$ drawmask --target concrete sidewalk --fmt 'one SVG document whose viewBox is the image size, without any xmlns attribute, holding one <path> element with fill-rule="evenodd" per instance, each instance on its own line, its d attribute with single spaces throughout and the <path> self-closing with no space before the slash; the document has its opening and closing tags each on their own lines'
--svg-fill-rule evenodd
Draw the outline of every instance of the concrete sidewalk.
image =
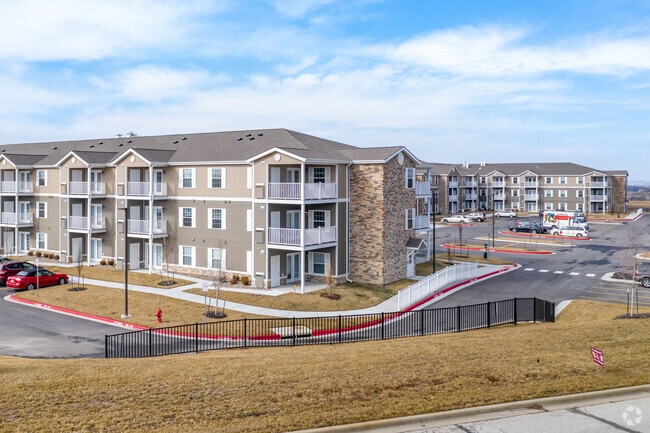
<svg viewBox="0 0 650 433">
<path fill-rule="evenodd" d="M 219 300 L 219 307 L 250 314 L 287 318 L 296 317 L 334 316 L 356 314 L 365 314 L 398 311 L 398 298 L 395 296 L 379 304 L 365 309 L 341 311 L 295 311 L 267 308 Z M 202 289 L 204 283 L 210 284 L 210 282 L 200 279 L 183 276 L 182 278 L 193 282 L 191 284 L 167 289 L 129 284 L 128 291 L 153 294 L 195 303 L 204 304 L 205 300 L 203 295 L 188 293 L 188 290 L 196 288 Z M 443 286 L 442 290 L 448 290 L 443 294 L 436 297 L 436 301 L 456 291 L 482 280 L 517 268 L 517 266 L 485 265 L 478 268 L 478 275 L 466 281 L 456 281 Z M 293 291 L 288 285 L 284 287 L 264 290 L 222 288 L 223 291 L 244 291 L 260 295 L 273 296 L 279 296 Z M 124 283 L 118 283 L 84 278 L 81 283 L 120 289 L 124 289 Z M 307 291 L 322 289 L 323 285 L 312 285 Z M 78 282 L 78 278 L 71 274 L 70 282 Z"/>
</svg>

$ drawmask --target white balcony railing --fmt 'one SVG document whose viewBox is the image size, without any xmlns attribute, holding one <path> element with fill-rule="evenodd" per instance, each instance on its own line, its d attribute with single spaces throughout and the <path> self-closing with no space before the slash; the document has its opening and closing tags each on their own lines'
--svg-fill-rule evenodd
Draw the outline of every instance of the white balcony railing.
<svg viewBox="0 0 650 433">
<path fill-rule="evenodd" d="M 537 188 L 538 186 L 538 182 L 536 181 L 525 181 L 524 183 L 524 187 L 529 188 Z"/>
<path fill-rule="evenodd" d="M 1 223 L 6 224 L 33 224 L 33 214 L 31 213 L 1 212 L 0 219 Z"/>
<path fill-rule="evenodd" d="M 524 195 L 524 200 L 529 201 L 537 201 L 539 196 L 538 194 L 532 194 L 528 193 Z"/>
<path fill-rule="evenodd" d="M 295 183 L 284 182 L 280 183 L 268 183 L 268 199 L 291 199 L 298 200 L 302 199 L 302 183 Z M 337 187 L 336 183 L 305 183 L 305 199 L 322 199 L 337 198 Z"/>
<path fill-rule="evenodd" d="M 594 194 L 590 195 L 589 200 L 591 202 L 607 202 L 608 200 L 608 196 L 606 195 L 592 195 Z"/>
<path fill-rule="evenodd" d="M 74 195 L 88 195 L 89 186 L 88 182 L 69 182 L 68 187 L 69 194 Z M 105 187 L 104 183 L 98 182 L 92 182 L 90 185 L 90 192 L 93 194 L 105 194 Z"/>
<path fill-rule="evenodd" d="M 68 225 L 69 229 L 76 230 L 88 230 L 89 227 L 94 230 L 105 230 L 106 228 L 105 217 L 93 217 L 89 218 L 84 216 L 68 216 Z"/>
<path fill-rule="evenodd" d="M 336 226 L 329 226 L 327 227 L 316 228 L 301 230 L 303 229 L 281 228 L 268 227 L 268 243 L 272 244 L 294 246 L 301 246 L 301 236 L 304 231 L 304 246 L 322 244 L 337 241 L 337 233 Z"/>
<path fill-rule="evenodd" d="M 415 231 L 416 230 L 420 230 L 432 228 L 431 227 L 430 215 L 420 215 L 420 216 L 416 216 L 413 221 Z"/>
<path fill-rule="evenodd" d="M 458 196 L 457 194 L 453 194 L 448 196 L 448 202 L 454 202 L 458 201 Z"/>
<path fill-rule="evenodd" d="M 610 187 L 610 186 L 609 182 L 604 182 L 592 181 L 589 183 L 589 187 L 594 188 L 606 188 Z"/>
<path fill-rule="evenodd" d="M 152 191 L 151 192 L 153 196 L 167 196 L 167 183 L 157 182 L 152 183 L 148 182 L 127 182 L 127 195 L 132 196 L 143 196 L 147 197 L 150 196 L 150 186 Z"/>
<path fill-rule="evenodd" d="M 24 193 L 33 193 L 33 186 L 32 182 L 22 181 L 2 181 L 0 184 L 0 192 L 5 193 L 17 193 L 15 192 Z"/>
<path fill-rule="evenodd" d="M 128 219 L 128 233 L 131 234 L 145 235 L 150 233 L 155 234 L 167 234 L 166 227 L 167 225 L 165 220 L 149 221 L 151 220 L 140 220 Z"/>
<path fill-rule="evenodd" d="M 416 182 L 415 185 L 416 192 L 416 196 L 422 196 L 427 197 L 431 196 L 431 187 L 430 182 Z"/>
<path fill-rule="evenodd" d="M 494 180 L 490 182 L 490 185 L 493 187 L 505 187 L 505 182 L 503 181 L 494 181 Z"/>
</svg>

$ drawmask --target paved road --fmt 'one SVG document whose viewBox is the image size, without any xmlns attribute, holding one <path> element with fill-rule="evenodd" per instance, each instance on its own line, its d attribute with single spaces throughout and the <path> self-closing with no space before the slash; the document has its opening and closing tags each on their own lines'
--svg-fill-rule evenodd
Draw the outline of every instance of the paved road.
<svg viewBox="0 0 650 433">
<path fill-rule="evenodd" d="M 0 299 L 0 350 L 0 355 L 17 356 L 35 358 L 87 358 L 104 357 L 104 335 L 120 332 L 120 328 L 90 321 L 10 302 Z M 1 289 L 0 298 L 14 292 L 13 290 Z"/>
</svg>

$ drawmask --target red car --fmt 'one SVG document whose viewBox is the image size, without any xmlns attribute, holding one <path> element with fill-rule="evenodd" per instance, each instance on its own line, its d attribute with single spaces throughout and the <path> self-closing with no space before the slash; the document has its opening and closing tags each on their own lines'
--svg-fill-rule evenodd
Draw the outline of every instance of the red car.
<svg viewBox="0 0 650 433">
<path fill-rule="evenodd" d="M 36 268 L 36 265 L 28 262 L 14 261 L 3 261 L 0 265 L 0 284 L 5 286 L 7 280 L 10 276 L 15 275 L 23 270 L 34 269 Z"/>
<path fill-rule="evenodd" d="M 31 269 L 23 270 L 7 279 L 6 286 L 18 290 L 33 290 L 37 288 L 68 283 L 68 275 L 60 273 L 54 273 L 44 268 Z"/>
</svg>

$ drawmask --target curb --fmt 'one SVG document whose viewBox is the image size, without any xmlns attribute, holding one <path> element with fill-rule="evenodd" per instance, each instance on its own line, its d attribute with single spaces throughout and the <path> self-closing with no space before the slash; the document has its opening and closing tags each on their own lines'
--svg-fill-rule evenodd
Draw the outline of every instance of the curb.
<svg viewBox="0 0 650 433">
<path fill-rule="evenodd" d="M 527 251 L 515 250 L 496 248 L 489 248 L 488 251 L 495 253 L 511 253 L 515 254 L 538 255 L 549 255 L 554 254 L 550 251 Z M 485 249 L 481 247 L 463 247 L 463 249 L 474 251 L 485 251 Z M 456 246 L 449 244 L 443 244 L 440 246 L 447 248 L 456 248 Z"/>
<path fill-rule="evenodd" d="M 85 319 L 118 327 L 134 330 L 146 330 L 150 328 L 144 326 L 132 324 L 117 320 L 103 317 L 81 312 L 60 307 L 44 303 L 13 297 L 15 295 L 11 294 L 4 297 L 4 300 L 15 303 L 27 305 L 33 307 L 55 312 L 66 315 Z"/>
<path fill-rule="evenodd" d="M 342 433 L 367 432 L 398 433 L 412 431 L 419 431 L 424 429 L 468 422 L 482 421 L 514 416 L 517 415 L 539 413 L 575 407 L 606 403 L 623 400 L 632 396 L 650 393 L 650 385 L 641 385 L 633 387 L 619 388 L 553 397 L 547 397 L 482 406 L 418 415 L 359 423 L 296 431 L 291 433 Z"/>
</svg>

